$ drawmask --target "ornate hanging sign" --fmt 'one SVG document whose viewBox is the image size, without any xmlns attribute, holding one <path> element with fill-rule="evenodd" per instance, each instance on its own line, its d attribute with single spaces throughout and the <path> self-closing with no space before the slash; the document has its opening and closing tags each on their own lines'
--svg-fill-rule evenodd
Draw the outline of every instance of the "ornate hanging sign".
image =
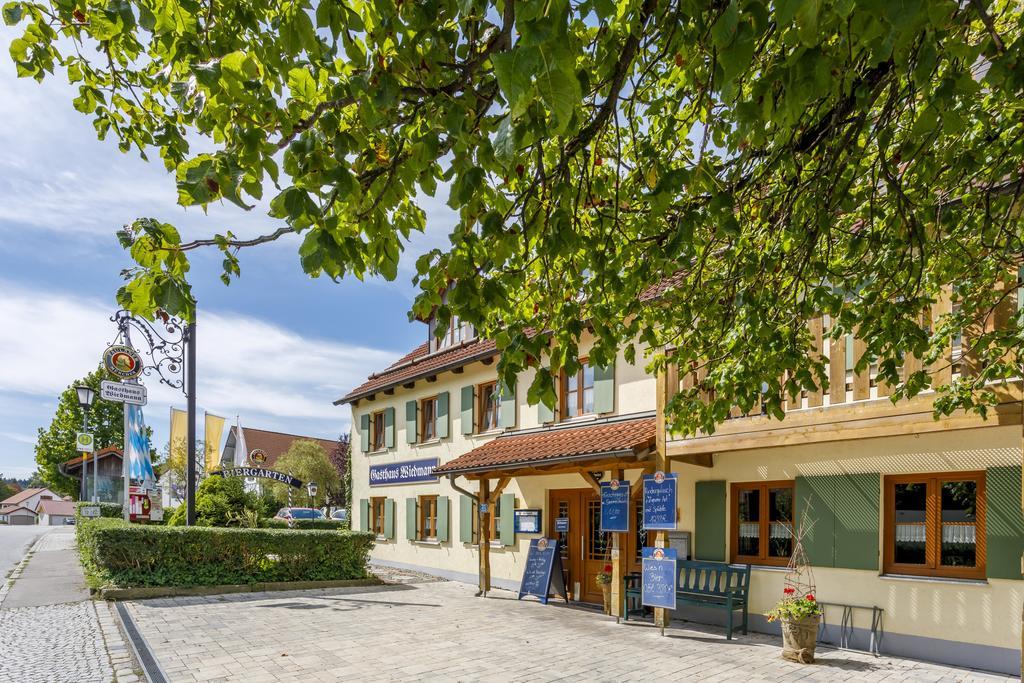
<svg viewBox="0 0 1024 683">
<path fill-rule="evenodd" d="M 242 477 L 251 478 L 256 477 L 274 480 L 288 485 L 298 489 L 303 488 L 303 482 L 287 474 L 269 469 L 254 467 L 237 467 L 218 471 L 214 471 L 209 474 L 214 475 L 228 477 Z"/>
<path fill-rule="evenodd" d="M 259 448 L 256 448 L 249 452 L 249 462 L 255 465 L 261 465 L 267 462 L 268 457 L 265 451 Z"/>
<path fill-rule="evenodd" d="M 132 347 L 121 344 L 115 344 L 107 348 L 103 355 L 103 363 L 108 373 L 122 380 L 137 379 L 141 374 L 144 367 L 141 357 Z"/>
</svg>

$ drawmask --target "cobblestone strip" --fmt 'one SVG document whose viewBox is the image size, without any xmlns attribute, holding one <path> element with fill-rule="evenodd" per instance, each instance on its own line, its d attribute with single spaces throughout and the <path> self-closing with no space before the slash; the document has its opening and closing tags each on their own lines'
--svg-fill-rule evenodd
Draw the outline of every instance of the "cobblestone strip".
<svg viewBox="0 0 1024 683">
<path fill-rule="evenodd" d="M 23 683 L 107 683 L 114 681 L 114 672 L 99 625 L 97 611 L 92 601 L 34 607 L 23 607 L 0 610 L 0 681 Z"/>
<path fill-rule="evenodd" d="M 11 587 L 24 570 L 33 554 L 46 536 L 45 535 L 37 539 L 27 551 L 24 556 L 12 570 L 7 577 L 3 579 L 2 584 L 0 584 L 0 607 L 2 607 L 5 598 Z"/>
<path fill-rule="evenodd" d="M 116 683 L 139 683 L 147 679 L 128 645 L 127 638 L 122 629 L 122 623 L 116 612 L 114 603 L 106 601 L 95 602 L 98 619 L 108 655 L 113 669 Z"/>
</svg>

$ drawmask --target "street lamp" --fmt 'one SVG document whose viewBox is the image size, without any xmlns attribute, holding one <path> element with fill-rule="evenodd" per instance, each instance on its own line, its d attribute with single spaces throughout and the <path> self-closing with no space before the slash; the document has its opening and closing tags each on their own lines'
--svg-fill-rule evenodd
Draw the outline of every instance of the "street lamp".
<svg viewBox="0 0 1024 683">
<path fill-rule="evenodd" d="M 89 411 L 95 397 L 95 392 L 91 387 L 84 385 L 76 385 L 75 388 L 77 395 L 79 405 L 83 412 L 83 432 L 88 432 L 88 419 Z M 80 500 L 86 501 L 87 489 L 88 452 L 84 452 L 83 456 L 81 489 Z M 95 499 L 97 467 L 95 459 L 94 461 L 94 479 L 93 496 Z M 95 449 L 95 443 L 92 448 Z"/>
<path fill-rule="evenodd" d="M 313 508 L 313 502 L 315 497 L 318 490 L 318 487 L 316 483 L 312 481 L 307 483 L 307 491 L 309 495 L 310 501 L 310 508 Z"/>
</svg>

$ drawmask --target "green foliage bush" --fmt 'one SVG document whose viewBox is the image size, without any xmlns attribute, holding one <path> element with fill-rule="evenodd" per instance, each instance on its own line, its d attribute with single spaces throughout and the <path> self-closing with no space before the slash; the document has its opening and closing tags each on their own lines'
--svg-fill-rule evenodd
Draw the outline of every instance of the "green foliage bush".
<svg viewBox="0 0 1024 683">
<path fill-rule="evenodd" d="M 100 518 L 123 518 L 123 506 L 119 503 L 101 502 L 97 503 L 85 502 L 77 502 L 75 506 L 75 511 L 76 523 L 88 518 L 81 517 L 81 507 L 100 507 Z"/>
<path fill-rule="evenodd" d="M 348 522 L 343 522 L 338 520 L 322 519 L 299 519 L 293 521 L 293 528 L 298 529 L 316 529 L 341 530 L 349 528 Z"/>
<path fill-rule="evenodd" d="M 237 526 L 237 516 L 247 509 L 260 510 L 262 513 L 263 505 L 259 497 L 245 491 L 242 479 L 235 477 L 210 476 L 203 480 L 198 487 L 195 500 L 196 522 L 197 526 Z M 186 505 L 180 505 L 168 519 L 167 526 L 184 526 L 186 521 Z"/>
<path fill-rule="evenodd" d="M 84 521 L 77 529 L 79 551 L 93 586 L 194 586 L 289 581 L 340 580 L 365 578 L 368 555 L 373 545 L 373 536 L 365 532 L 314 530 L 152 526 L 129 524 L 121 520 L 100 519 Z"/>
</svg>

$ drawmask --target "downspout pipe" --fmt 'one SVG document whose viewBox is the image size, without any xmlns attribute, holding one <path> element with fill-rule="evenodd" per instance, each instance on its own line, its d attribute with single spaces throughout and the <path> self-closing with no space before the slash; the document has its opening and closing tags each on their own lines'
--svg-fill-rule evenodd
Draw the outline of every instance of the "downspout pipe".
<svg viewBox="0 0 1024 683">
<path fill-rule="evenodd" d="M 448 478 L 450 486 L 457 491 L 471 498 L 475 502 L 479 504 L 479 496 L 458 485 L 455 480 L 458 475 L 453 473 L 448 475 Z"/>
</svg>

